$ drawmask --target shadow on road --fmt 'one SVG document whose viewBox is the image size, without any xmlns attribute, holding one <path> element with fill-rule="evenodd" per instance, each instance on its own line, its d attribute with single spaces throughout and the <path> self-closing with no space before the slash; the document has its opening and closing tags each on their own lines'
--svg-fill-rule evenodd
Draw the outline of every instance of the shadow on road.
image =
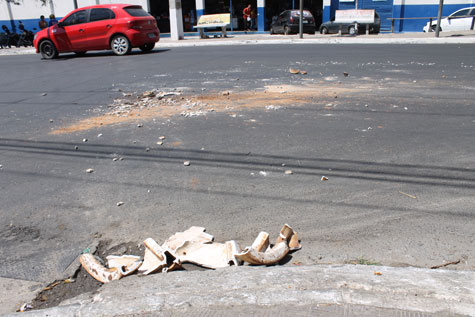
<svg viewBox="0 0 475 317">
<path fill-rule="evenodd" d="M 82 55 L 78 55 L 74 53 L 62 55 L 60 55 L 54 60 L 67 60 L 72 59 L 87 58 L 98 57 L 115 56 L 113 52 L 108 50 L 104 50 L 106 51 L 97 51 L 87 52 L 86 54 Z M 126 56 L 143 55 L 147 55 L 163 53 L 168 51 L 171 49 L 155 49 L 149 52 L 143 52 L 139 50 L 133 50 Z"/>
</svg>

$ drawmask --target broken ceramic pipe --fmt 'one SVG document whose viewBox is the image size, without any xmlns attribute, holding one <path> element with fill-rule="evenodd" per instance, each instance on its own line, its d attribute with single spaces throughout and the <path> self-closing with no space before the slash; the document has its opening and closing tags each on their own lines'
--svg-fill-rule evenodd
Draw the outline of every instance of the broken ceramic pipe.
<svg viewBox="0 0 475 317">
<path fill-rule="evenodd" d="M 122 276 L 121 270 L 116 267 L 112 268 L 107 268 L 103 265 L 96 259 L 94 255 L 88 253 L 80 255 L 80 262 L 83 268 L 94 278 L 98 281 L 102 283 L 106 283 L 110 282 L 114 280 L 119 280 Z"/>
<path fill-rule="evenodd" d="M 301 248 L 301 246 L 298 241 L 298 235 L 289 225 L 285 224 L 281 230 L 275 245 L 271 249 L 269 243 L 269 235 L 265 232 L 261 232 L 250 247 L 248 247 L 242 252 L 236 255 L 236 258 L 254 265 L 272 265 L 279 262 L 287 255 L 290 250 L 297 250 Z"/>
</svg>

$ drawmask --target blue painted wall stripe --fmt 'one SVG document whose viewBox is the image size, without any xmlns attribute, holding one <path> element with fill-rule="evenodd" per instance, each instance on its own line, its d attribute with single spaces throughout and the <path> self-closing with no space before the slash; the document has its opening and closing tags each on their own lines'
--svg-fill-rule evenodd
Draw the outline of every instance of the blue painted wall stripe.
<svg viewBox="0 0 475 317">
<path fill-rule="evenodd" d="M 258 18 L 257 16 L 258 22 L 258 31 L 260 32 L 264 32 L 265 24 L 265 8 L 263 7 L 258 7 Z"/>
</svg>

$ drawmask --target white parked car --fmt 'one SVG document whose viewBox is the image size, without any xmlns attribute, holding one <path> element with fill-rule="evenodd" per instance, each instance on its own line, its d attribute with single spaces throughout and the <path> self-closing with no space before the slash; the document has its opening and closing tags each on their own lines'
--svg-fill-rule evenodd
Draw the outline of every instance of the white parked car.
<svg viewBox="0 0 475 317">
<path fill-rule="evenodd" d="M 472 23 L 472 21 L 475 16 L 475 7 L 467 7 L 469 8 L 464 8 L 457 11 L 445 18 L 441 19 L 440 27 L 440 31 L 457 31 L 470 30 Z M 431 25 L 429 21 L 423 29 L 424 32 L 435 31 L 437 26 L 437 20 L 433 20 Z"/>
</svg>

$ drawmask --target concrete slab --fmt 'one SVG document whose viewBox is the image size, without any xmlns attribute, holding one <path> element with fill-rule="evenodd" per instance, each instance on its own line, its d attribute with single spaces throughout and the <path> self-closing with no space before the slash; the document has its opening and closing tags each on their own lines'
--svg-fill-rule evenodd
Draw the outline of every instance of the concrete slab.
<svg viewBox="0 0 475 317">
<path fill-rule="evenodd" d="M 23 303 L 31 301 L 39 290 L 41 286 L 41 283 L 30 281 L 0 277 L 0 315 L 15 312 Z"/>
<path fill-rule="evenodd" d="M 326 311 L 326 315 L 351 310 L 357 315 L 356 310 L 367 311 L 384 316 L 394 315 L 403 316 L 424 316 L 431 313 L 436 316 L 475 315 L 475 272 L 354 265 L 316 265 L 297 267 L 235 267 L 213 271 L 185 271 L 151 275 L 146 277 L 134 276 L 105 285 L 94 294 L 86 294 L 70 300 L 55 308 L 29 312 L 24 316 L 125 316 L 129 315 L 140 316 L 159 313 L 167 315 L 184 314 L 198 311 L 218 315 L 231 310 L 239 314 L 253 311 L 267 314 L 272 311 L 309 315 L 321 311 L 328 305 L 333 308 Z"/>
</svg>

